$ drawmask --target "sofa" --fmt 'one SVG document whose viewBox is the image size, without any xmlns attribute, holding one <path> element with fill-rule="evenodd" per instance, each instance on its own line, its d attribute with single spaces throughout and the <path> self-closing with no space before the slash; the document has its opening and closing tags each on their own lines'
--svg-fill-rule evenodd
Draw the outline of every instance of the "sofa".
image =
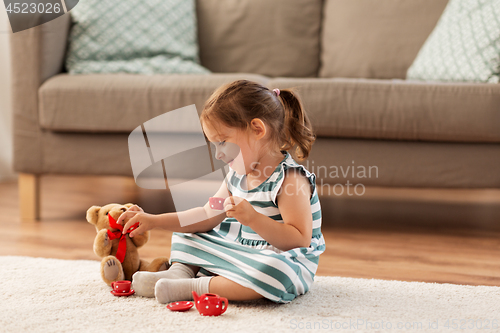
<svg viewBox="0 0 500 333">
<path fill-rule="evenodd" d="M 71 22 L 70 13 L 48 23 L 11 35 L 14 136 L 14 169 L 18 172 L 22 220 L 32 220 L 40 218 L 40 176 L 49 174 L 133 176 L 126 139 L 133 129 L 155 116 L 192 104 L 200 112 L 206 99 L 221 84 L 239 79 L 254 80 L 272 89 L 296 88 L 312 121 L 317 138 L 309 158 L 302 162 L 317 175 L 318 185 L 360 183 L 365 186 L 437 188 L 500 188 L 500 84 L 406 81 L 406 72 L 445 8 L 447 0 L 198 0 L 196 8 L 200 63 L 212 74 L 164 74 L 160 75 L 114 74 L 69 75 L 64 65 Z M 357 173 L 364 168 L 374 173 Z"/>
</svg>

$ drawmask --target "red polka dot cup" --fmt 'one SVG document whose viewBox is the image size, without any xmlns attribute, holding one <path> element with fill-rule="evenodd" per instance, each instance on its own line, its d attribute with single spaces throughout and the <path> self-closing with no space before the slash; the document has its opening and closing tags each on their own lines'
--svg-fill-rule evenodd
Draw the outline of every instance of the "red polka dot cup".
<svg viewBox="0 0 500 333">
<path fill-rule="evenodd" d="M 131 286 L 131 281 L 122 280 L 120 281 L 116 281 L 111 283 L 111 287 L 112 287 L 114 292 L 117 293 L 126 293 L 130 292 Z"/>
<path fill-rule="evenodd" d="M 223 205 L 225 200 L 224 198 L 216 197 L 210 197 L 209 200 L 209 204 L 212 209 L 217 210 L 224 210 L 224 205 Z"/>
<path fill-rule="evenodd" d="M 198 296 L 196 292 L 192 290 L 195 305 L 200 315 L 205 316 L 218 316 L 224 313 L 227 309 L 228 305 L 228 301 L 227 299 L 216 294 L 211 293 L 207 293 L 200 296 Z"/>
</svg>

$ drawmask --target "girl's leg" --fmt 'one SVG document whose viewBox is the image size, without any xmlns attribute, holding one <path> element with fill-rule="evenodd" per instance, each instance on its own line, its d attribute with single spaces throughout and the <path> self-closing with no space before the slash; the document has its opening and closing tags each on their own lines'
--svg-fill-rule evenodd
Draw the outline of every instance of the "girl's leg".
<svg viewBox="0 0 500 333">
<path fill-rule="evenodd" d="M 258 299 L 262 298 L 263 296 L 259 294 L 252 289 L 243 286 L 233 281 L 221 276 L 216 276 L 211 279 L 209 286 L 210 293 L 214 293 L 233 301 L 251 300 Z"/>
<path fill-rule="evenodd" d="M 155 286 L 157 281 L 163 278 L 174 279 L 179 279 L 194 278 L 199 270 L 199 267 L 194 266 L 180 263 L 174 261 L 168 270 L 156 272 L 138 271 L 133 275 L 132 280 L 133 288 L 138 296 L 151 297 L 155 297 Z"/>
<path fill-rule="evenodd" d="M 165 278 L 158 280 L 155 286 L 155 296 L 158 302 L 163 303 L 167 303 L 177 301 L 192 300 L 192 292 L 193 290 L 199 295 L 210 292 L 210 293 L 214 293 L 233 301 L 250 300 L 259 299 L 263 297 L 251 289 L 242 286 L 228 279 L 221 276 L 211 276 L 209 277 L 192 278 L 182 279 L 171 279 Z"/>
<path fill-rule="evenodd" d="M 184 265 L 191 269 L 191 272 L 192 270 L 195 277 L 200 269 L 200 267 L 195 266 L 187 264 L 183 264 L 183 266 Z M 173 262 L 172 265 L 175 264 L 176 264 L 179 262 Z M 183 263 L 179 263 L 180 264 L 181 264 Z"/>
</svg>

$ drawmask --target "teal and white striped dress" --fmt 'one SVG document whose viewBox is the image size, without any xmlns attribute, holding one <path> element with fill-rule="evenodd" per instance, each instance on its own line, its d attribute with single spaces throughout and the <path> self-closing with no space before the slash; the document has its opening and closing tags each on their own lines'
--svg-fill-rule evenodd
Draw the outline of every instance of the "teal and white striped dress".
<svg viewBox="0 0 500 333">
<path fill-rule="evenodd" d="M 170 262 L 179 262 L 201 267 L 200 275 L 220 275 L 254 290 L 266 298 L 279 303 L 286 303 L 292 301 L 295 297 L 306 293 L 312 285 L 318 264 L 319 256 L 325 249 L 325 243 L 321 231 L 321 209 L 315 182 L 316 176 L 294 161 L 289 152 L 282 152 L 286 155 L 269 178 L 257 187 L 250 190 L 244 190 L 240 185 L 246 181 L 244 176 L 239 175 L 232 170 L 227 174 L 228 188 L 232 195 L 244 198 L 253 206 L 255 210 L 279 222 L 283 223 L 276 201 L 277 194 L 283 182 L 285 175 L 285 170 L 292 168 L 299 169 L 310 181 L 312 193 L 310 201 L 313 221 L 313 230 L 310 246 L 297 248 L 287 251 L 281 251 L 268 243 L 250 228 L 239 223 L 236 219 L 226 217 L 223 222 L 209 232 L 197 233 L 173 233 Z"/>
</svg>

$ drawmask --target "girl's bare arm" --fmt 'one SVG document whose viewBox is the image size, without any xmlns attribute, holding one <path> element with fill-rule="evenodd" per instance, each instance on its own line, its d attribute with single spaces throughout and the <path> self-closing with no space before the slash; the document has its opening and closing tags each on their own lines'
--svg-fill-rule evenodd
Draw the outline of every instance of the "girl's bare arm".
<svg viewBox="0 0 500 333">
<path fill-rule="evenodd" d="M 156 215 L 146 213 L 136 206 L 130 208 L 120 216 L 117 222 L 120 223 L 128 218 L 131 218 L 124 224 L 124 230 L 127 230 L 139 221 L 140 223 L 139 227 L 130 233 L 130 238 L 136 235 L 155 228 L 164 229 L 176 232 L 182 232 L 189 233 L 209 231 L 222 222 L 226 215 L 223 210 L 213 210 L 210 206 L 208 201 L 203 207 L 197 207 L 185 211 L 161 214 Z M 230 194 L 227 189 L 225 181 L 214 196 L 223 198 L 227 198 Z"/>
<path fill-rule="evenodd" d="M 277 197 L 279 208 L 283 223 L 278 222 L 254 210 L 250 204 L 245 200 L 237 197 L 230 197 L 237 201 L 235 205 L 230 205 L 227 199 L 225 203 L 227 209 L 227 216 L 236 218 L 241 223 L 249 226 L 257 233 L 269 243 L 279 249 L 285 251 L 299 247 L 309 247 L 312 235 L 312 216 L 310 203 L 311 191 L 309 180 L 299 172 L 294 170 L 287 170 L 286 176 L 283 182 L 279 193 Z"/>
</svg>

